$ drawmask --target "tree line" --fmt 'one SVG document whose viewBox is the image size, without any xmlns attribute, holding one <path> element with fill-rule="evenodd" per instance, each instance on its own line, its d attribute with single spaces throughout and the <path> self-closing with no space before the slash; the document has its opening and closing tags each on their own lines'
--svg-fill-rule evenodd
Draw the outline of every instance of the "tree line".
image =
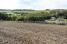
<svg viewBox="0 0 67 44">
<path fill-rule="evenodd" d="M 28 10 L 30 11 L 26 10 L 28 11 L 24 10 L 25 11 L 20 10 L 16 11 L 18 10 L 7 12 L 0 12 L 0 20 L 13 21 L 42 21 L 50 19 L 52 17 L 58 18 L 61 17 L 65 19 L 67 19 L 67 10 L 61 9 L 57 9 L 51 10 L 47 9 L 45 10 Z M 20 11 L 22 12 L 19 12 Z"/>
</svg>

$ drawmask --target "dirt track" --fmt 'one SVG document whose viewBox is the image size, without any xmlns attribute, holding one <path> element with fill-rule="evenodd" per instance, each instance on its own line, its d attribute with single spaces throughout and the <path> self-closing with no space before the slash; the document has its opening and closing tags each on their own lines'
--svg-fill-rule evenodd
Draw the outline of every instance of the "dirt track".
<svg viewBox="0 0 67 44">
<path fill-rule="evenodd" d="M 50 25 L 46 24 L 42 24 L 30 23 L 22 23 L 7 21 L 2 21 L 4 22 L 0 22 L 0 44 L 67 44 L 67 26 L 62 26 L 64 25 L 60 26 L 62 25 L 52 25 L 48 24 Z"/>
</svg>

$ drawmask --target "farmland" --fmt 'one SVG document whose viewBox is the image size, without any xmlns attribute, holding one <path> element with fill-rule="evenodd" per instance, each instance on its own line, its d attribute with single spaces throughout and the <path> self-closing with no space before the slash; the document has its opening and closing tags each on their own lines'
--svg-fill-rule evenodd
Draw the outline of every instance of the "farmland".
<svg viewBox="0 0 67 44">
<path fill-rule="evenodd" d="M 26 23 L 15 21 L 0 21 L 0 44 L 67 44 L 67 26 L 65 25 L 59 25 L 49 24 L 45 24 L 31 23 Z"/>
</svg>

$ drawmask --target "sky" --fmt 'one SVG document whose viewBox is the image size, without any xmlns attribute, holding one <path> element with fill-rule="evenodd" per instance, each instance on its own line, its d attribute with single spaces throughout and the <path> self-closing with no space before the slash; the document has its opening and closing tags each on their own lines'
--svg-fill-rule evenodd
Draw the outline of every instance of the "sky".
<svg viewBox="0 0 67 44">
<path fill-rule="evenodd" d="M 67 0 L 0 0 L 0 9 L 35 9 L 39 10 L 48 9 L 67 9 Z"/>
</svg>

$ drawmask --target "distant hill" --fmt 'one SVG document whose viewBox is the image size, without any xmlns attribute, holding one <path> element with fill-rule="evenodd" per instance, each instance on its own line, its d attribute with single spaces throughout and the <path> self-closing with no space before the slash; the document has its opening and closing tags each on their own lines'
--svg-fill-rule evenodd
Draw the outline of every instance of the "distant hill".
<svg viewBox="0 0 67 44">
<path fill-rule="evenodd" d="M 13 9 L 15 10 L 7 9 L 0 9 L 0 12 L 7 12 L 11 11 L 16 12 L 24 12 L 33 11 L 35 10 L 29 9 Z"/>
</svg>

